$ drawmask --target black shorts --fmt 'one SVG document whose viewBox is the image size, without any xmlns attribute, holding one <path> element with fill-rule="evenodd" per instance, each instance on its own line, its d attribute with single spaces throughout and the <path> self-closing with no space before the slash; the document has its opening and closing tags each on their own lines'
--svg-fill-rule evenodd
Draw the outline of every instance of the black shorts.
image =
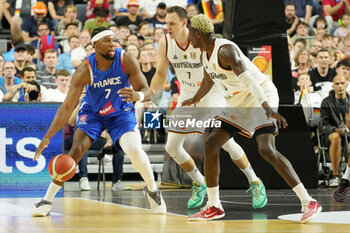
<svg viewBox="0 0 350 233">
<path fill-rule="evenodd" d="M 230 137 L 232 137 L 241 132 L 241 131 L 242 130 L 237 127 L 219 119 L 216 120 L 221 121 L 221 126 L 220 128 L 224 130 L 228 133 L 229 133 Z M 265 133 L 269 134 L 276 135 L 277 130 L 275 125 L 269 126 L 262 127 L 255 131 L 254 136 L 256 137 L 262 134 L 266 134 Z M 242 134 L 242 135 L 246 136 L 246 134 Z"/>
</svg>

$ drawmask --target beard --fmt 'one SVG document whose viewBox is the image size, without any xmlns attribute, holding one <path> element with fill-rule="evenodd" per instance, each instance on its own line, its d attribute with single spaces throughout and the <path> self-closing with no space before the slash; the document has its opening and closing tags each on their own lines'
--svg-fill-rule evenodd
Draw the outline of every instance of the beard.
<svg viewBox="0 0 350 233">
<path fill-rule="evenodd" d="M 115 53 L 112 57 L 107 54 L 104 54 L 100 53 L 102 57 L 103 57 L 107 60 L 112 61 L 115 59 Z"/>
</svg>

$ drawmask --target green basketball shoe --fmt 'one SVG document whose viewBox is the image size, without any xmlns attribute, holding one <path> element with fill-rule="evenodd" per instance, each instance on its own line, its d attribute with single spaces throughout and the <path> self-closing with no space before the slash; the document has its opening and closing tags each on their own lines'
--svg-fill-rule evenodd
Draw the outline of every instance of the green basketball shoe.
<svg viewBox="0 0 350 233">
<path fill-rule="evenodd" d="M 259 181 L 250 183 L 250 187 L 247 191 L 247 192 L 251 191 L 252 197 L 252 205 L 254 209 L 257 209 L 262 208 L 267 204 L 267 200 L 266 191 L 265 187 L 262 181 L 259 178 Z"/>
<path fill-rule="evenodd" d="M 187 207 L 190 208 L 194 208 L 198 207 L 203 203 L 205 195 L 206 195 L 207 191 L 206 187 L 206 183 L 200 185 L 194 182 L 192 188 L 192 195 L 188 202 Z"/>
</svg>

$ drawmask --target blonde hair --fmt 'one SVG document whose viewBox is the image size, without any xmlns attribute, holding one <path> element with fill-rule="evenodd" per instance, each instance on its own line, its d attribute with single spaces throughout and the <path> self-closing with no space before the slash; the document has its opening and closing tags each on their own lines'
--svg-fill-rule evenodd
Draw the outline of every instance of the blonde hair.
<svg viewBox="0 0 350 233">
<path fill-rule="evenodd" d="M 198 14 L 198 15 L 193 16 L 190 21 L 191 21 L 191 27 L 200 31 L 204 33 L 205 34 L 209 34 L 214 32 L 214 26 L 211 20 L 206 15 L 202 14 Z"/>
</svg>

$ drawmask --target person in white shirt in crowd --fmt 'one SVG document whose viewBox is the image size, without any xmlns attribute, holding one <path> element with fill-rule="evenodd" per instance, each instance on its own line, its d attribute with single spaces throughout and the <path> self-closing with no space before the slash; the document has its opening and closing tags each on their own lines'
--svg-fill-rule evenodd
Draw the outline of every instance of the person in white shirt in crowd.
<svg viewBox="0 0 350 233">
<path fill-rule="evenodd" d="M 71 60 L 74 67 L 77 68 L 87 56 L 86 53 L 85 46 L 90 43 L 91 39 L 91 36 L 89 32 L 85 30 L 79 33 L 81 34 L 79 36 L 80 46 L 71 50 Z"/>
<path fill-rule="evenodd" d="M 49 89 L 47 90 L 45 98 L 42 98 L 42 102 L 64 102 L 65 99 L 67 95 L 70 85 L 71 81 L 71 77 L 69 72 L 67 70 L 63 69 L 59 70 L 57 70 L 56 75 L 56 80 L 57 88 L 55 89 Z"/>
</svg>

